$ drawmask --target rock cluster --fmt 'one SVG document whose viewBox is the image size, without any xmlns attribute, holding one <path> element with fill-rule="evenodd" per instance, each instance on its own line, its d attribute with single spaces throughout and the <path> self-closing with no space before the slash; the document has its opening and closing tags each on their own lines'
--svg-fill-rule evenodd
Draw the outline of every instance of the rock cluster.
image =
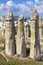
<svg viewBox="0 0 43 65">
<path fill-rule="evenodd" d="M 14 17 L 12 12 L 10 11 L 12 10 L 8 10 L 6 15 L 5 18 L 6 27 L 5 28 L 5 52 L 8 56 L 12 56 L 16 54 L 21 57 L 26 57 L 26 42 L 27 44 L 26 40 L 28 39 L 30 32 L 29 34 L 30 30 L 28 29 L 31 29 L 31 34 L 30 41 L 31 39 L 30 48 L 30 57 L 33 59 L 38 59 L 36 58 L 40 59 L 41 54 L 40 43 L 40 38 L 41 36 L 42 38 L 41 33 L 38 32 L 42 30 L 40 29 L 39 28 L 39 24 L 40 26 L 39 21 L 39 15 L 36 9 L 34 8 L 33 7 L 30 21 L 30 27 L 29 24 L 23 15 L 21 15 L 19 16 L 17 24 L 18 24 L 17 27 L 17 35 L 16 32 L 16 29 L 14 23 Z M 1 17 L 0 19 L 1 21 Z M 16 35 L 15 37 L 15 33 Z M 4 20 L 4 19 L 3 18 L 3 20 Z M 40 23 L 41 23 L 41 22 L 40 21 Z"/>
</svg>

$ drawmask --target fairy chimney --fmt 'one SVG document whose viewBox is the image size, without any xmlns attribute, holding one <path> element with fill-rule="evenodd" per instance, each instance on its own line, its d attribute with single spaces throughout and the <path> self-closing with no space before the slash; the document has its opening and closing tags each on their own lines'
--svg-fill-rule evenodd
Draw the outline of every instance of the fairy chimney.
<svg viewBox="0 0 43 65">
<path fill-rule="evenodd" d="M 17 34 L 16 47 L 16 51 L 17 55 L 19 55 L 21 57 L 25 57 L 26 55 L 26 46 L 25 42 L 24 29 L 24 16 L 22 15 L 20 15 L 18 21 L 18 27 Z"/>
<path fill-rule="evenodd" d="M 11 56 L 15 54 L 15 33 L 14 20 L 13 14 L 10 9 L 9 11 L 8 9 L 5 19 L 6 19 L 6 23 L 5 34 L 5 51 L 7 55 Z"/>
</svg>

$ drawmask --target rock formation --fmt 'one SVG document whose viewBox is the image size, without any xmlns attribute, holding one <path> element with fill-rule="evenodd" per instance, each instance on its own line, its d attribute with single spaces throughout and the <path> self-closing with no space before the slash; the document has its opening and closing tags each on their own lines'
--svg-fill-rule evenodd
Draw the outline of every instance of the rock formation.
<svg viewBox="0 0 43 65">
<path fill-rule="evenodd" d="M 34 7 L 32 10 L 31 21 L 31 41 L 30 52 L 30 56 L 31 58 L 40 60 L 41 51 L 40 50 L 40 42 L 39 29 L 39 22 L 38 24 L 39 16 L 37 10 L 36 11 Z"/>
<path fill-rule="evenodd" d="M 12 13 L 11 10 L 8 10 L 5 18 L 6 22 L 5 35 L 5 51 L 7 55 L 11 56 L 15 54 L 15 31 L 14 22 L 14 18 Z"/>
<path fill-rule="evenodd" d="M 26 19 L 24 22 L 24 31 L 25 37 L 25 41 L 27 44 L 29 40 L 28 39 L 30 36 L 30 26 L 28 21 Z"/>
<path fill-rule="evenodd" d="M 18 27 L 17 34 L 16 47 L 16 51 L 17 55 L 22 56 L 20 57 L 25 57 L 26 55 L 26 46 L 25 42 L 24 29 L 24 19 L 23 15 L 20 15 L 18 21 Z"/>
</svg>

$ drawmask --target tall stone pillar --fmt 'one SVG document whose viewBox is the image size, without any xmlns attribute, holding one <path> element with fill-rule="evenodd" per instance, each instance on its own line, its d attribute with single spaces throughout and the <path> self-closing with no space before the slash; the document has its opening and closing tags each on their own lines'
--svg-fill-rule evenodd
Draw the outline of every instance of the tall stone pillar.
<svg viewBox="0 0 43 65">
<path fill-rule="evenodd" d="M 37 10 L 36 11 L 33 7 L 32 11 L 31 20 L 31 41 L 30 52 L 30 56 L 33 60 L 34 59 L 40 60 L 41 53 L 40 48 L 40 42 L 39 29 L 39 22 L 38 24 L 39 16 Z"/>
<path fill-rule="evenodd" d="M 40 17 L 39 20 L 40 24 L 39 22 L 39 26 L 40 38 L 40 42 L 41 50 L 41 54 L 43 51 L 43 23 L 41 22 L 43 22 Z"/>
<path fill-rule="evenodd" d="M 24 19 L 23 15 L 20 15 L 18 21 L 18 27 L 17 34 L 16 47 L 16 51 L 17 55 L 22 56 L 20 57 L 25 57 L 26 55 L 26 46 L 25 42 L 24 29 Z"/>
<path fill-rule="evenodd" d="M 15 34 L 14 22 L 14 18 L 12 13 L 11 10 L 8 10 L 6 16 L 6 22 L 5 35 L 5 51 L 7 55 L 11 56 L 15 54 L 15 36 L 14 32 Z"/>
</svg>

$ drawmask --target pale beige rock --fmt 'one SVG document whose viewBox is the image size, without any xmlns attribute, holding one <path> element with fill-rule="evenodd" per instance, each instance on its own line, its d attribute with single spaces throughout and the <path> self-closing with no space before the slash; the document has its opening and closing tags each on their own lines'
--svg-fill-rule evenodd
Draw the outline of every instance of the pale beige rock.
<svg viewBox="0 0 43 65">
<path fill-rule="evenodd" d="M 31 20 L 35 21 L 39 20 L 39 15 L 36 9 L 34 8 L 32 8 L 32 14 L 31 12 L 32 16 L 31 14 Z"/>
<path fill-rule="evenodd" d="M 28 43 L 30 41 L 28 39 L 30 35 L 30 26 L 28 21 L 26 21 L 28 20 L 24 21 L 24 30 L 25 38 L 25 42 Z"/>
<path fill-rule="evenodd" d="M 22 15 L 20 15 L 18 21 L 18 27 L 17 34 L 16 47 L 16 51 L 17 55 L 21 55 L 19 56 L 24 57 L 26 56 L 26 47 L 24 34 L 24 16 Z"/>
<path fill-rule="evenodd" d="M 6 15 L 6 20 L 9 20 L 13 19 L 13 14 L 9 8 Z"/>
<path fill-rule="evenodd" d="M 5 51 L 7 55 L 11 56 L 15 54 L 15 36 L 14 32 L 15 32 L 14 24 L 14 20 L 12 12 L 9 10 L 7 12 L 6 18 L 6 22 L 5 35 Z"/>
<path fill-rule="evenodd" d="M 40 21 L 39 26 L 39 28 L 40 40 L 41 52 L 43 51 L 43 22 L 41 18 L 39 18 L 39 23 Z"/>
<path fill-rule="evenodd" d="M 30 53 L 30 57 L 34 59 L 40 59 L 41 54 L 40 49 L 40 42 L 39 29 L 39 22 L 38 24 L 39 16 L 37 10 L 36 11 L 33 7 L 31 17 L 31 40 Z"/>
</svg>

